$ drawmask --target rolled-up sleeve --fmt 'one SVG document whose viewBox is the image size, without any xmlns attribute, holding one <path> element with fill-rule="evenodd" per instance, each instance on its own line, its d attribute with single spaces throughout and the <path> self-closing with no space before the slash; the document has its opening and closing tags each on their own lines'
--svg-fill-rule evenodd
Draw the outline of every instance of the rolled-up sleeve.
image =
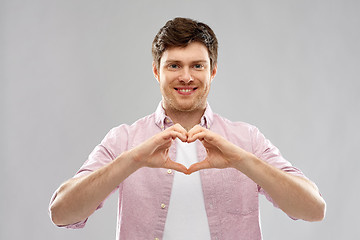
<svg viewBox="0 0 360 240">
<path fill-rule="evenodd" d="M 304 178 L 309 180 L 304 174 L 301 170 L 295 167 L 288 161 L 282 156 L 278 148 L 271 143 L 256 127 L 253 127 L 251 133 L 252 131 L 252 140 L 253 152 L 257 157 L 271 165 L 283 171 L 292 175 Z M 266 197 L 274 206 L 278 208 L 278 206 L 273 200 L 269 194 L 260 186 L 258 186 L 258 191 Z M 293 219 L 295 218 L 290 217 Z"/>
<path fill-rule="evenodd" d="M 74 178 L 84 177 L 85 176 L 108 164 L 116 158 L 120 154 L 127 149 L 128 144 L 127 142 L 128 138 L 127 129 L 128 125 L 121 125 L 118 127 L 114 128 L 109 131 L 100 144 L 96 146 L 90 154 L 88 158 L 73 177 Z M 83 228 L 86 224 L 88 217 L 82 221 L 75 223 L 67 225 L 57 225 L 58 227 L 62 227 L 74 229 Z M 59 189 L 57 189 L 52 196 L 49 205 L 49 214 L 51 214 L 50 208 L 57 196 Z M 96 210 L 100 209 L 103 205 L 106 200 L 106 198 L 97 208 Z M 118 185 L 111 193 L 108 197 L 120 187 Z"/>
</svg>

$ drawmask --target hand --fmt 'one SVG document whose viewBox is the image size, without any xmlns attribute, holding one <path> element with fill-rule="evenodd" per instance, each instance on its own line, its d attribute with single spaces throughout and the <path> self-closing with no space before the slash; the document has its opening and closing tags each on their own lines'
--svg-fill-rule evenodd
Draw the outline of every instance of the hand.
<svg viewBox="0 0 360 240">
<path fill-rule="evenodd" d="M 187 142 L 190 143 L 200 139 L 207 152 L 207 157 L 202 161 L 194 164 L 190 166 L 187 173 L 190 174 L 194 172 L 202 169 L 213 168 L 221 168 L 235 167 L 241 160 L 245 158 L 248 153 L 244 150 L 228 141 L 219 135 L 207 129 L 200 126 L 201 125 L 197 125 L 188 132 Z"/>
<path fill-rule="evenodd" d="M 164 131 L 154 136 L 135 148 L 131 150 L 131 154 L 132 154 L 135 162 L 138 163 L 139 167 L 164 168 L 172 169 L 187 174 L 187 168 L 183 165 L 178 163 L 171 160 L 168 154 L 170 148 L 174 139 L 178 138 L 185 143 L 187 140 L 187 132 L 180 124 L 176 124 L 173 126 L 168 128 Z"/>
</svg>

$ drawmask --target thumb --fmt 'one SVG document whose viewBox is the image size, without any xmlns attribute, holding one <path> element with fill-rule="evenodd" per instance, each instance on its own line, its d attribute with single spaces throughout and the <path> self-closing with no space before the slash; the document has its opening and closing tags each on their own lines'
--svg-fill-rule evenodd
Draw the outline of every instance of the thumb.
<svg viewBox="0 0 360 240">
<path fill-rule="evenodd" d="M 200 162 L 195 163 L 190 166 L 187 172 L 187 174 L 192 174 L 192 173 L 200 170 L 205 169 L 211 168 L 211 166 L 207 160 L 206 159 Z"/>
<path fill-rule="evenodd" d="M 169 157 L 168 160 L 165 162 L 164 167 L 165 168 L 176 170 L 176 171 L 181 172 L 185 174 L 188 174 L 188 169 L 183 165 L 179 163 L 172 161 Z"/>
</svg>

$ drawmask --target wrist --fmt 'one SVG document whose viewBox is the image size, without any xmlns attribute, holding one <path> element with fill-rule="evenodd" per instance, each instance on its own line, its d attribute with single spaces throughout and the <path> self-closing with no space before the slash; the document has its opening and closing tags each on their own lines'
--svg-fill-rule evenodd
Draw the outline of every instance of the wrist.
<svg viewBox="0 0 360 240">
<path fill-rule="evenodd" d="M 134 172 L 140 168 L 143 167 L 140 160 L 139 160 L 140 158 L 134 150 L 133 149 L 124 152 L 118 156 L 115 160 L 118 164 L 116 165 L 122 165 L 120 166 L 124 167 L 130 171 L 131 173 Z"/>
<path fill-rule="evenodd" d="M 234 164 L 234 168 L 242 172 L 246 171 L 253 163 L 255 161 L 258 159 L 255 155 L 242 149 L 241 150 L 240 154 L 239 152 L 238 155 L 239 156 L 237 159 Z"/>
</svg>

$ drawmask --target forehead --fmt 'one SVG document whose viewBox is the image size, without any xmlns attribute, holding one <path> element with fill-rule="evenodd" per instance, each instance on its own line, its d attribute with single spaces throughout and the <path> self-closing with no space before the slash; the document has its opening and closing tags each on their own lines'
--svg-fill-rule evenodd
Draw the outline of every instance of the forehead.
<svg viewBox="0 0 360 240">
<path fill-rule="evenodd" d="M 166 50 L 163 54 L 160 61 L 160 64 L 166 62 L 171 61 L 190 62 L 199 61 L 203 61 L 210 62 L 209 54 L 207 49 L 205 45 L 201 43 L 197 42 L 192 42 L 194 43 L 191 43 L 185 47 L 174 47 Z"/>
</svg>

